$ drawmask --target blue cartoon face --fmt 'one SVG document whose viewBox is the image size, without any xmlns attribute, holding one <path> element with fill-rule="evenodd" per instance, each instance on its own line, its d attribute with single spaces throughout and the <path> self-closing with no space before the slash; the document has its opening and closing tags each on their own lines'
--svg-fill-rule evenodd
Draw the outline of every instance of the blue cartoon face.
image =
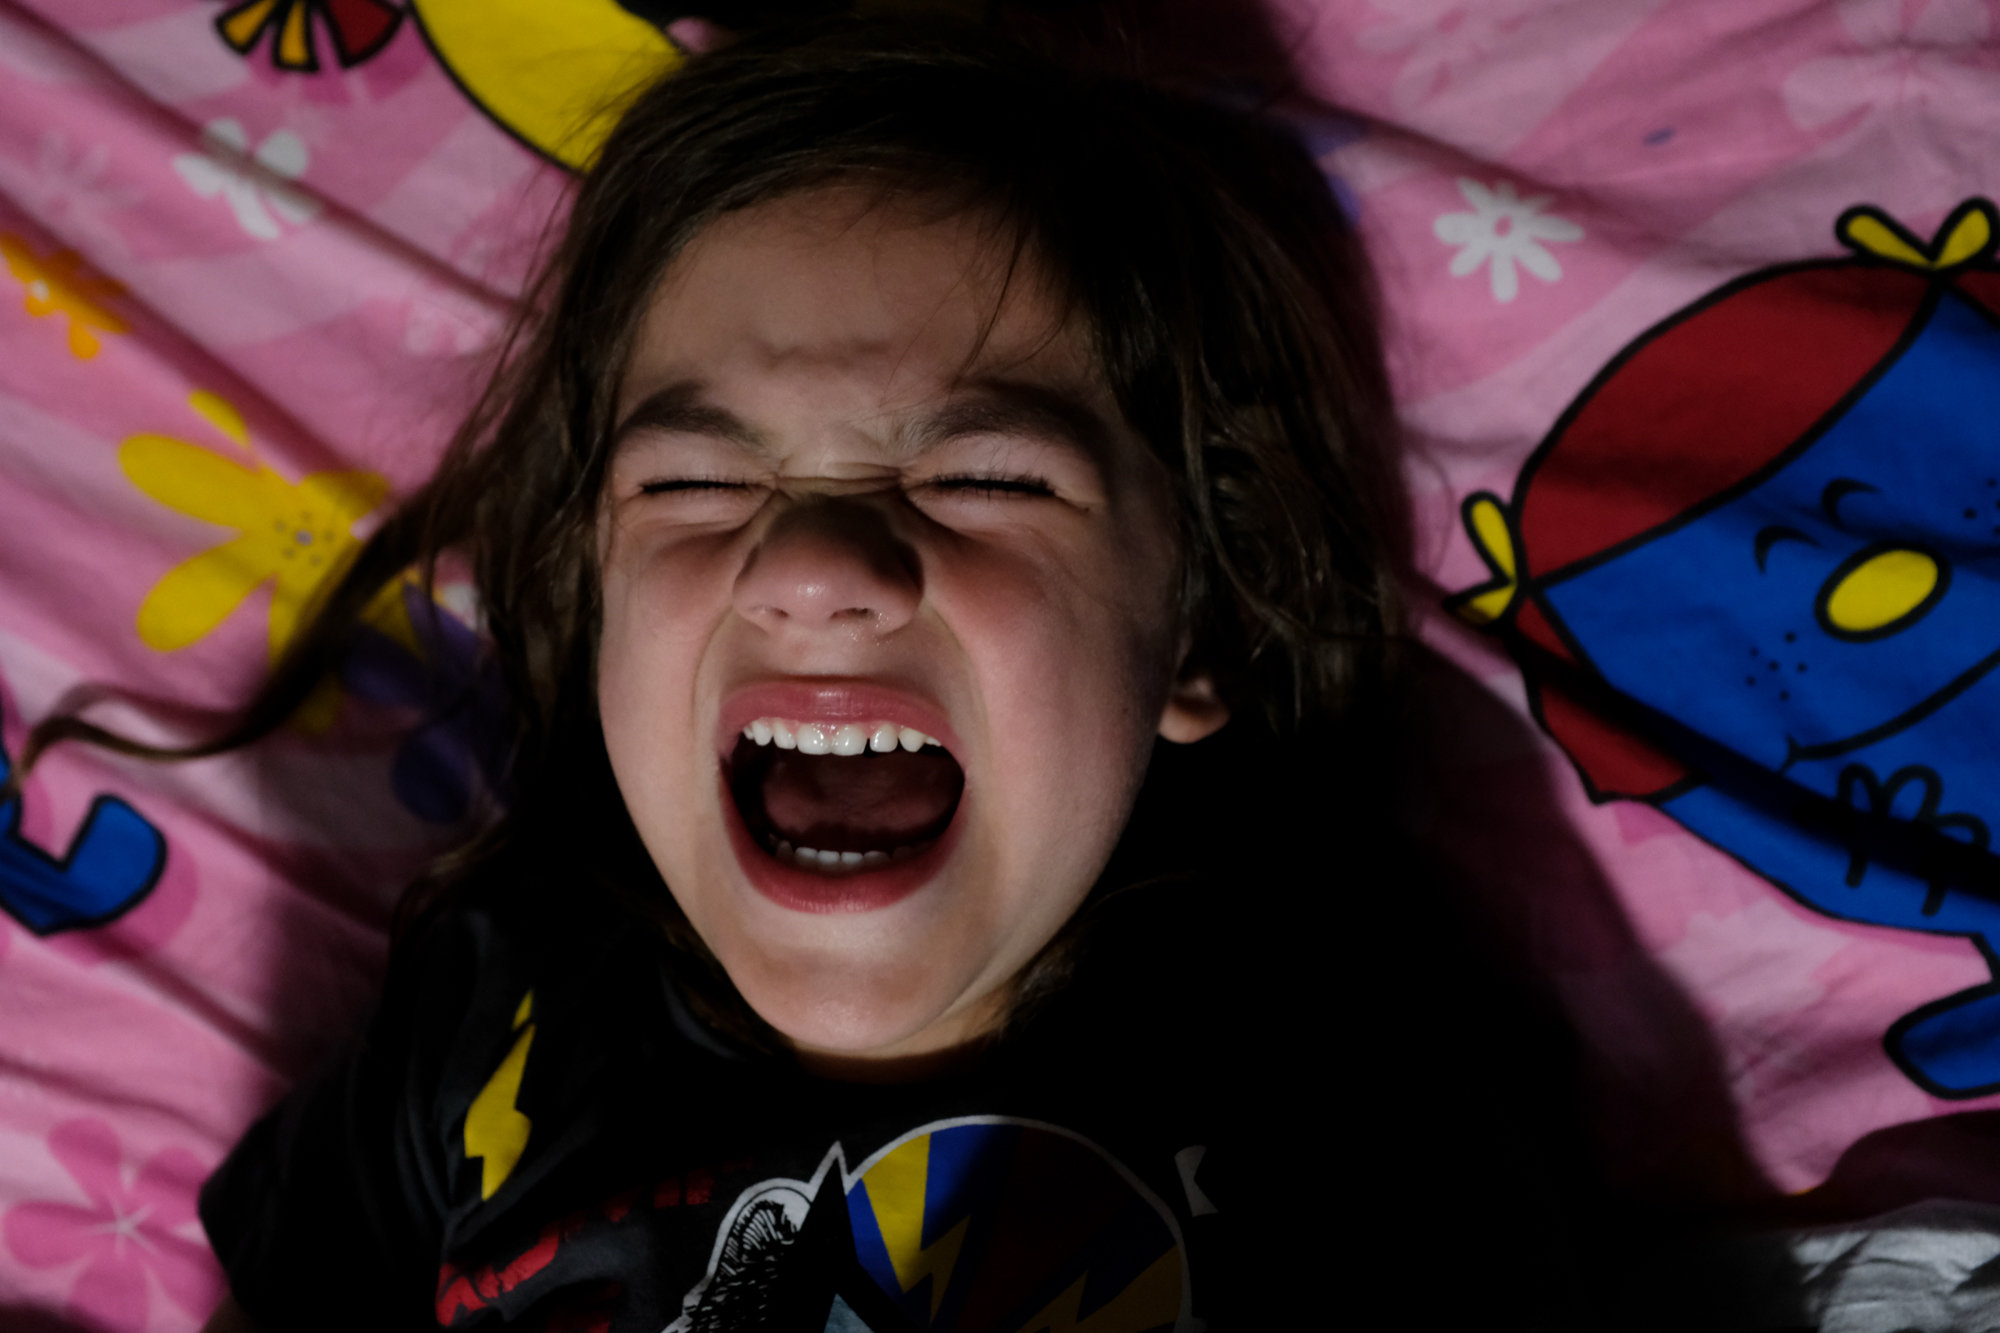
<svg viewBox="0 0 2000 1333">
<path fill-rule="evenodd" d="M 1797 446 L 1739 490 L 1659 535 L 1543 585 L 1545 598 L 1575 642 L 1612 685 L 1732 751 L 1828 797 L 1850 797 L 1858 762 L 1883 775 L 1918 766 L 1936 776 L 1907 800 L 2000 812 L 2000 565 L 2000 329 L 1959 297 L 1946 292 L 1907 348 L 1818 435 Z"/>
<path fill-rule="evenodd" d="M 1817 287 L 1798 270 L 1765 273 L 1714 295 L 1716 338 L 1704 338 L 1700 306 L 1660 326 L 1605 371 L 1524 472 L 1511 521 L 1491 494 L 1467 499 L 1465 522 L 1495 577 L 1451 602 L 1475 623 L 1503 616 L 1522 594 L 1536 600 L 1513 620 L 1547 724 L 1603 799 L 1634 792 L 1796 899 L 1834 918 L 1968 939 L 2000 970 L 2000 674 L 2000 323 L 1991 312 L 2000 209 L 1980 198 L 1962 203 L 1926 244 L 1870 205 L 1843 213 L 1834 233 L 1867 264 L 1925 276 L 1922 295 L 1892 272 L 1855 270 Z M 1592 531 L 1630 531 L 1623 521 L 1717 473 L 1729 446 L 1793 438 L 1796 407 L 1858 374 L 1808 356 L 1880 354 L 1842 339 L 1868 323 L 1904 333 L 1880 364 L 1779 455 L 1727 459 L 1760 471 L 1624 543 L 1562 567 L 1519 570 L 1513 542 L 1529 487 L 1556 476 L 1536 529 L 1555 547 L 1589 548 Z M 2000 1092 L 2000 977 L 1935 999 L 1893 1021 L 1882 1035 L 1886 1053 L 1923 1089 L 1952 1099 Z M 1606 715 L 1547 664 L 1548 626 L 1564 637 L 1582 666 L 1652 712 L 1651 720 Z M 1655 341 L 1673 348 L 1620 398 L 1597 396 Z M 1569 427 L 1606 403 L 1572 454 L 1561 452 Z"/>
</svg>

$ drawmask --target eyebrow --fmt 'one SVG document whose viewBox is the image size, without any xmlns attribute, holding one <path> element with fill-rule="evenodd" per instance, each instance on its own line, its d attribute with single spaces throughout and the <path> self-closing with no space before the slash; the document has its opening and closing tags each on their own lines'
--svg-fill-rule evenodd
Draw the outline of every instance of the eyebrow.
<svg viewBox="0 0 2000 1333">
<path fill-rule="evenodd" d="M 1840 516 L 1839 506 L 1848 495 L 1860 493 L 1880 493 L 1878 487 L 1852 478 L 1836 477 L 1823 489 L 1820 505 L 1833 525 L 1845 531 L 1847 526 Z"/>
<path fill-rule="evenodd" d="M 1796 528 L 1786 525 L 1770 525 L 1760 530 L 1754 538 L 1754 553 L 1759 573 L 1765 573 L 1769 552 L 1777 543 L 1784 541 L 1800 542 L 1814 547 L 1822 546 L 1819 541 Z"/>
<path fill-rule="evenodd" d="M 1111 430 L 1102 417 L 1079 398 L 1057 387 L 1016 381 L 984 380 L 975 384 L 975 396 L 951 404 L 914 424 L 905 434 L 910 454 L 918 455 L 950 439 L 978 434 L 1029 435 L 1067 444 L 1093 458 L 1102 458 L 1110 447 Z"/>
<path fill-rule="evenodd" d="M 974 385 L 974 395 L 921 418 L 901 432 L 902 454 L 912 459 L 952 439 L 981 434 L 1025 435 L 1055 440 L 1099 459 L 1110 449 L 1111 427 L 1079 397 L 1056 387 L 1004 380 L 983 380 Z M 722 440 L 766 458 L 774 452 L 768 436 L 723 407 L 702 401 L 703 384 L 684 380 L 648 395 L 619 422 L 613 434 L 614 451 L 635 433 L 645 430 L 703 436 Z"/>
<path fill-rule="evenodd" d="M 624 443 L 629 436 L 641 430 L 697 435 L 724 440 L 766 458 L 772 453 L 771 443 L 764 434 L 729 411 L 700 399 L 705 387 L 696 381 L 683 381 L 649 394 L 620 421 L 613 434 L 613 450 Z"/>
</svg>

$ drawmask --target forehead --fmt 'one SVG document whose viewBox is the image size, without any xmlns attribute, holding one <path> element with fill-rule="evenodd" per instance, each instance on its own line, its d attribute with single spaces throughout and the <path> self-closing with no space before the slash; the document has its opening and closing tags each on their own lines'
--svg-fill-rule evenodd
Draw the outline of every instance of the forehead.
<svg viewBox="0 0 2000 1333">
<path fill-rule="evenodd" d="M 623 379 L 621 409 L 672 384 L 695 383 L 715 392 L 749 381 L 791 383 L 803 389 L 839 382 L 853 395 L 875 395 L 874 408 L 889 412 L 963 385 L 999 380 L 1033 382 L 1110 407 L 1110 394 L 1082 320 L 1055 296 L 1042 263 L 989 216 L 848 185 L 834 185 L 779 198 L 722 216 L 705 228 L 672 263 L 654 293 Z"/>
</svg>

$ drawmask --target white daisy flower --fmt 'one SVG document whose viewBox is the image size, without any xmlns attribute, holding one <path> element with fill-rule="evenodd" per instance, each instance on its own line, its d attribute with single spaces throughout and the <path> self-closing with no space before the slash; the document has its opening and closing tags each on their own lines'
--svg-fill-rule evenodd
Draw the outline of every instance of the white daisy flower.
<svg viewBox="0 0 2000 1333">
<path fill-rule="evenodd" d="M 318 214 L 320 202 L 292 183 L 302 177 L 310 161 L 307 145 L 291 130 L 275 130 L 252 154 L 246 129 L 232 117 L 210 121 L 203 131 L 203 153 L 176 155 L 173 168 L 196 195 L 207 200 L 221 194 L 243 231 L 258 240 L 273 241 L 282 235 L 279 218 L 300 226 Z"/>
<path fill-rule="evenodd" d="M 1519 199 L 1511 182 L 1502 181 L 1491 189 L 1474 180 L 1461 177 L 1456 184 L 1474 211 L 1441 214 L 1432 226 L 1437 240 L 1460 248 L 1448 268 L 1453 277 L 1467 277 L 1489 262 L 1492 297 L 1500 304 L 1514 301 L 1521 287 L 1516 265 L 1550 284 L 1562 277 L 1562 266 L 1541 242 L 1575 242 L 1586 234 L 1578 224 L 1543 211 L 1553 200 L 1548 195 Z"/>
</svg>

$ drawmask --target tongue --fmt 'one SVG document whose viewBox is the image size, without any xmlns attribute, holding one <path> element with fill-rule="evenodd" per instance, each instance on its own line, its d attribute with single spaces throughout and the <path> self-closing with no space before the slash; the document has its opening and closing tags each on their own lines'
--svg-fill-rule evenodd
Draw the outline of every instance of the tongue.
<svg viewBox="0 0 2000 1333">
<path fill-rule="evenodd" d="M 825 850 L 886 851 L 927 841 L 941 833 L 954 812 L 964 781 L 957 763 L 943 752 L 926 750 L 850 757 L 804 755 L 782 750 L 774 757 L 762 785 L 764 813 L 775 833 L 789 841 Z"/>
</svg>

